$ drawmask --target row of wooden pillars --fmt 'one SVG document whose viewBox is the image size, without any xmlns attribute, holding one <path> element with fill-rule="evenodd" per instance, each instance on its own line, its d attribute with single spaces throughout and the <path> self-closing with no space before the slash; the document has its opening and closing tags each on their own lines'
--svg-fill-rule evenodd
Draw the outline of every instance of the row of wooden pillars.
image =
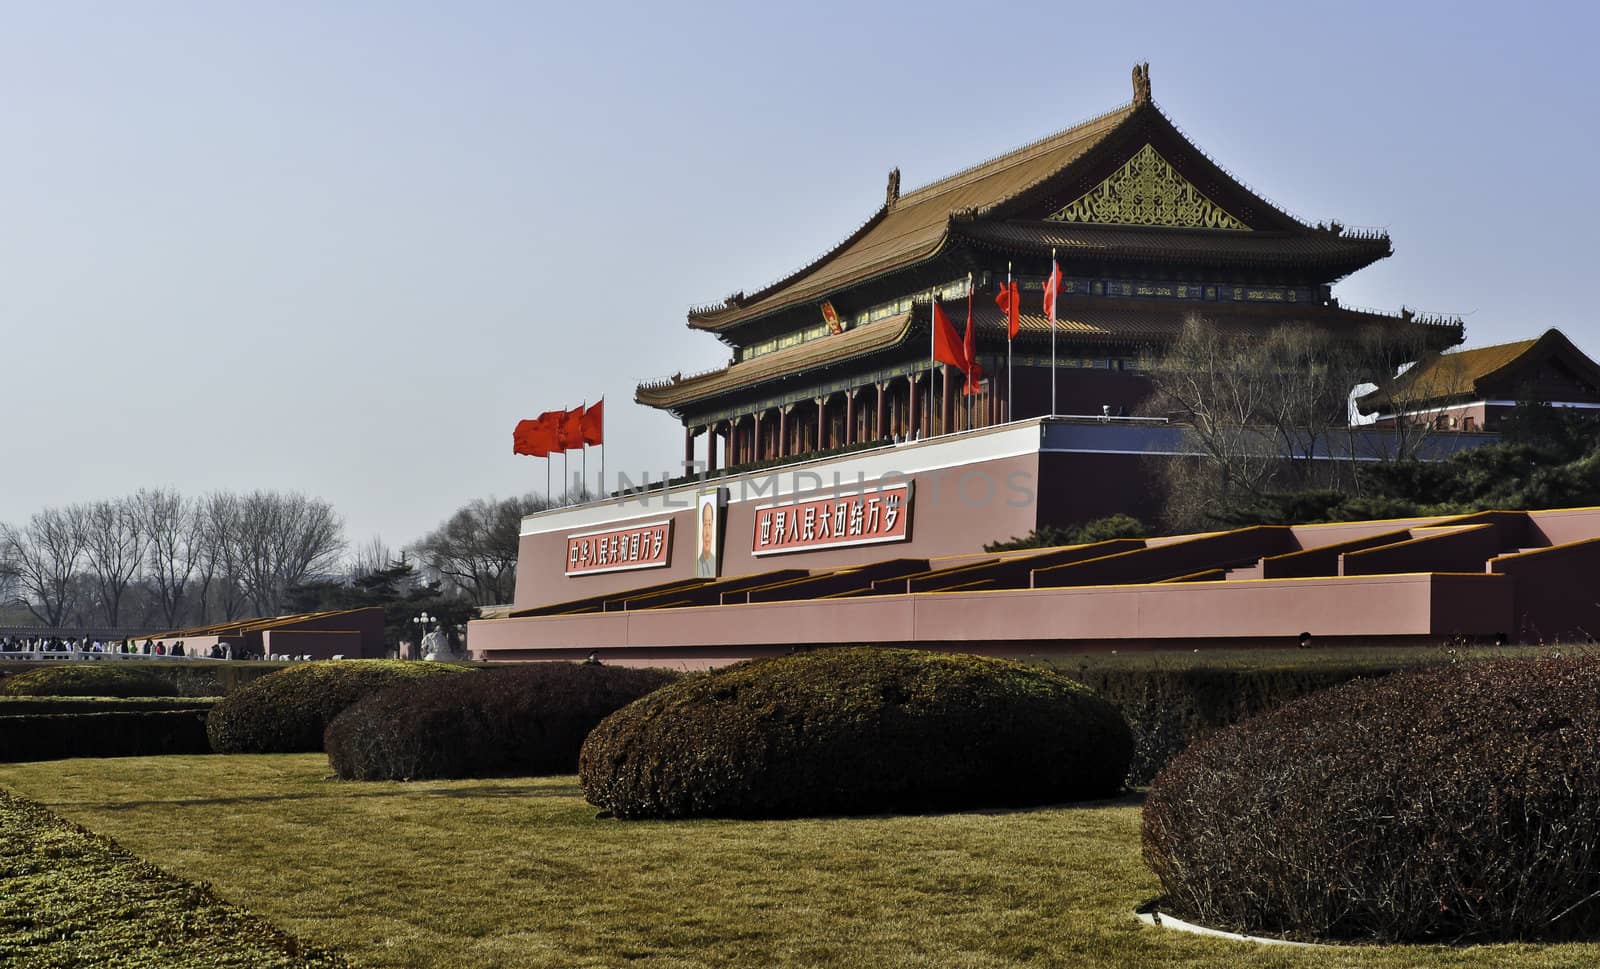
<svg viewBox="0 0 1600 969">
<path fill-rule="evenodd" d="M 1002 424 L 1011 417 L 1003 358 L 995 363 L 975 394 L 964 394 L 965 377 L 959 370 L 942 364 L 938 371 L 926 370 L 814 398 L 808 403 L 794 402 L 707 424 L 685 424 L 685 466 L 696 466 L 698 439 L 705 437 L 703 464 L 708 471 L 792 457 L 873 442 L 893 443 Z M 935 386 L 934 401 L 929 400 L 929 384 Z"/>
</svg>

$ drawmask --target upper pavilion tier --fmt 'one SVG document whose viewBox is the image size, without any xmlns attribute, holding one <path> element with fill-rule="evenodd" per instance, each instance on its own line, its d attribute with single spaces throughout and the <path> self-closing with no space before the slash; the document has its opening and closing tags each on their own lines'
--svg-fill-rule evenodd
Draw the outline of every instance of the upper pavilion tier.
<svg viewBox="0 0 1600 969">
<path fill-rule="evenodd" d="M 1054 248 L 1067 275 L 1187 276 L 1191 281 L 1329 284 L 1393 253 L 1387 233 L 1305 224 L 1250 190 L 1195 147 L 1150 100 L 1147 68 L 1137 68 L 1132 103 L 901 196 L 898 170 L 891 173 L 883 205 L 845 240 L 803 268 L 756 291 L 735 293 L 718 305 L 690 310 L 689 327 L 714 332 L 734 347 L 758 343 L 800 318 L 807 325 L 819 322 L 819 302 L 830 301 L 847 325 L 862 319 L 871 306 L 927 285 L 941 275 L 1020 259 L 1019 272 L 1043 273 Z"/>
</svg>

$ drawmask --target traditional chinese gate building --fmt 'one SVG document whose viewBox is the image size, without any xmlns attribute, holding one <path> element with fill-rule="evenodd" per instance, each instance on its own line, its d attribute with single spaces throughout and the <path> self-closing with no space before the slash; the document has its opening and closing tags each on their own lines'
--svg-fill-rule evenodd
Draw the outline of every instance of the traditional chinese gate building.
<svg viewBox="0 0 1600 969">
<path fill-rule="evenodd" d="M 733 351 L 726 367 L 639 385 L 636 402 L 670 413 L 684 428 L 684 461 L 702 464 L 698 477 L 662 474 L 601 500 L 525 518 L 511 616 L 472 623 L 468 645 L 479 659 L 549 659 L 599 652 L 612 661 L 709 663 L 800 646 L 847 642 L 924 642 L 1003 652 L 1057 644 L 1195 637 L 1208 642 L 1323 636 L 1517 635 L 1509 579 L 1434 578 L 1430 573 L 1485 566 L 1490 557 L 1594 539 L 1594 515 L 1581 513 L 1582 529 L 1490 520 L 1371 523 L 1353 531 L 1271 529 L 994 554 L 984 544 L 1118 512 L 1153 516 L 1152 462 L 1200 454 L 1186 428 L 1131 415 L 1149 392 L 1138 360 L 1173 339 L 1191 315 L 1251 333 L 1294 322 L 1352 335 L 1376 326 L 1412 347 L 1444 349 L 1462 341 L 1461 321 L 1344 309 L 1331 292 L 1336 282 L 1393 252 L 1386 232 L 1303 223 L 1244 186 L 1193 145 L 1151 101 L 1148 67 L 1136 67 L 1130 104 L 905 194 L 891 171 L 883 205 L 840 244 L 784 280 L 689 313 L 689 328 L 713 334 Z M 983 382 L 967 397 L 955 372 L 929 368 L 933 298 L 962 327 L 970 291 Z M 1387 431 L 1369 427 L 1312 460 L 1353 460 L 1382 450 Z M 994 295 L 1010 274 L 1022 287 L 1020 333 L 1012 344 Z M 1065 276 L 1054 329 L 1040 306 L 1053 252 Z M 1493 435 L 1461 432 L 1428 438 L 1433 458 L 1493 440 Z M 1403 547 L 1347 562 L 1344 554 L 1387 545 Z M 1393 579 L 1401 564 L 1429 576 Z"/>
<path fill-rule="evenodd" d="M 1056 415 L 1127 414 L 1149 394 L 1137 370 L 1140 354 L 1160 347 L 1195 313 L 1224 327 L 1261 331 L 1284 322 L 1306 323 L 1349 334 L 1371 325 L 1406 331 L 1410 344 L 1442 348 L 1461 341 L 1461 321 L 1341 308 L 1331 290 L 1335 282 L 1393 252 L 1386 232 L 1302 223 L 1246 187 L 1191 143 L 1152 101 L 1147 64 L 1134 70 L 1133 101 L 1113 111 L 902 195 L 898 168 L 890 173 L 883 205 L 842 242 L 795 273 L 753 292 L 737 292 L 718 305 L 689 311 L 689 329 L 711 333 L 733 349 L 730 364 L 709 372 L 646 383 L 636 389 L 637 402 L 672 413 L 684 426 L 684 455 L 718 468 L 785 459 L 885 440 L 919 438 L 1051 413 L 1051 327 L 1042 310 L 1042 287 L 1055 252 L 1064 276 L 1055 334 Z M 966 398 L 958 371 L 930 369 L 930 306 L 935 294 L 961 328 L 971 276 L 983 391 Z M 1009 269 L 1021 285 L 1023 313 L 1007 372 L 1007 323 L 993 300 Z"/>
</svg>

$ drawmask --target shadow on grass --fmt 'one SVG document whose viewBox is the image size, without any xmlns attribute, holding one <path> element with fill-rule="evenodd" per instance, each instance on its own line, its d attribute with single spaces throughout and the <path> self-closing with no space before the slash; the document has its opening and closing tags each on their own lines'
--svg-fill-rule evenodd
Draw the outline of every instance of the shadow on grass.
<svg viewBox="0 0 1600 969">
<path fill-rule="evenodd" d="M 329 782 L 327 787 L 308 791 L 198 798 L 147 799 L 132 801 L 47 801 L 52 808 L 62 810 L 82 809 L 111 812 L 123 812 L 162 807 L 196 807 L 342 799 L 399 798 L 441 798 L 464 800 L 525 798 L 585 800 L 578 783 L 552 785 L 547 782 L 425 789 L 399 782 Z M 1107 799 L 1014 807 L 991 807 L 944 811 L 912 811 L 851 815 L 799 815 L 794 817 L 738 819 L 720 818 L 673 819 L 667 822 L 743 820 L 758 823 L 762 821 L 884 819 L 909 816 L 928 817 L 972 815 L 983 816 L 1013 816 L 1078 809 L 1142 807 L 1147 793 L 1141 788 Z M 662 819 L 640 819 L 631 823 L 662 823 Z M 610 819 L 605 811 L 597 817 Z"/>
<path fill-rule="evenodd" d="M 49 801 L 51 807 L 59 809 L 87 809 L 117 812 L 159 807 L 209 806 L 351 798 L 445 798 L 464 800 L 500 798 L 570 798 L 583 799 L 581 789 L 575 784 L 555 786 L 543 785 L 506 785 L 426 790 L 403 784 L 363 790 L 341 784 L 322 790 L 224 797 L 151 799 L 134 801 Z"/>
<path fill-rule="evenodd" d="M 785 814 L 765 816 L 714 815 L 672 818 L 644 817 L 619 820 L 621 824 L 632 826 L 742 823 L 751 825 L 782 824 L 791 822 L 864 821 L 891 820 L 901 818 L 957 818 L 967 816 L 991 817 L 1014 816 L 1112 808 L 1142 808 L 1146 797 L 1146 789 L 1134 789 L 1111 798 L 1093 800 L 1060 802 L 1017 807 L 998 806 L 919 810 L 911 808 L 860 813 L 823 814 L 818 813 Z M 610 811 L 600 810 L 594 816 L 596 820 L 618 821 Z"/>
<path fill-rule="evenodd" d="M 1044 812 L 1077 809 L 1092 809 L 1122 807 L 1142 807 L 1146 798 L 1146 790 L 1141 788 L 1127 791 L 1115 797 L 1103 799 L 1065 802 L 1014 808 L 976 808 L 962 811 L 936 812 L 930 813 L 951 814 L 1012 815 L 1020 815 Z"/>
</svg>

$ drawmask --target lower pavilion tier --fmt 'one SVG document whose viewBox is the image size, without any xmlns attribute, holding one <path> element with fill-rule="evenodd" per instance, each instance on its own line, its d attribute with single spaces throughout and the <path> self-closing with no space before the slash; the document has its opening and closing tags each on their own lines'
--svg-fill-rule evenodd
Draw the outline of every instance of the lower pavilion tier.
<svg viewBox="0 0 1600 969">
<path fill-rule="evenodd" d="M 1006 320 L 993 301 L 993 279 L 984 291 L 974 293 L 973 316 L 983 377 L 968 394 L 964 375 L 954 367 L 931 364 L 930 301 L 907 299 L 893 311 L 836 334 L 829 332 L 751 354 L 710 372 L 641 385 L 638 402 L 673 412 L 684 426 L 684 460 L 714 469 L 792 460 L 870 444 L 913 440 L 1044 416 L 1127 416 L 1135 413 L 1151 392 L 1140 362 L 1175 336 L 1190 316 L 1199 316 L 1224 328 L 1256 333 L 1289 322 L 1350 334 L 1372 327 L 1421 333 L 1424 344 L 1437 349 L 1460 342 L 1459 321 L 1375 313 L 1315 302 L 1287 287 L 1227 287 L 1229 299 L 1216 302 L 1216 286 L 1150 284 L 1147 288 L 1199 294 L 1196 300 L 1097 295 L 1063 296 L 1055 329 L 1036 307 L 1022 314 L 1017 339 L 1007 341 Z M 941 299 L 958 330 L 966 327 L 965 281 Z M 1024 303 L 1037 302 L 1041 278 L 1023 279 Z M 1088 280 L 1068 280 L 1089 291 Z"/>
</svg>

